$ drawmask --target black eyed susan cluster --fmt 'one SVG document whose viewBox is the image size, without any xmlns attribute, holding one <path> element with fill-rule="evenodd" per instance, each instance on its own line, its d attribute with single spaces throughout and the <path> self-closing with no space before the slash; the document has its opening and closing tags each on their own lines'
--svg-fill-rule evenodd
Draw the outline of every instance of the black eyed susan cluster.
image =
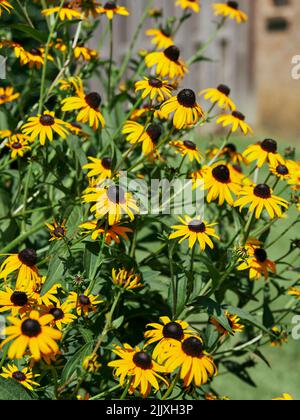
<svg viewBox="0 0 300 420">
<path fill-rule="evenodd" d="M 7 58 L 7 79 L 0 80 L 0 312 L 6 323 L 1 343 L 0 368 L 1 384 L 6 381 L 26 398 L 84 400 L 137 398 L 216 400 L 229 398 L 216 395 L 214 385 L 219 373 L 224 374 L 231 356 L 261 354 L 266 344 L 279 349 L 288 343 L 291 330 L 280 313 L 298 313 L 300 302 L 300 280 L 296 261 L 299 256 L 300 164 L 292 147 L 284 150 L 277 139 L 260 137 L 235 99 L 236 93 L 222 79 L 214 86 L 191 86 L 190 76 L 192 68 L 225 25 L 245 24 L 249 18 L 236 1 L 213 2 L 212 7 L 202 0 L 173 0 L 180 17 L 166 16 L 163 10 L 146 7 L 129 49 L 116 44 L 114 30 L 133 14 L 121 1 L 76 0 L 19 2 L 0 0 L 0 21 L 7 30 L 0 33 L 0 53 Z M 189 19 L 197 19 L 203 8 L 210 8 L 217 30 L 213 35 L 207 34 L 208 42 L 190 57 L 178 42 L 177 34 Z M 167 204 L 172 203 L 169 212 L 145 212 L 145 194 L 140 185 L 152 186 L 152 180 L 166 181 L 170 188 Z M 135 54 L 138 36 L 145 27 L 145 46 Z M 177 181 L 187 181 L 192 193 L 185 203 L 185 188 Z M 260 315 L 267 309 L 273 315 L 268 322 Z M 215 133 L 208 138 L 202 127 L 210 127 Z M 183 197 L 183 208 L 171 201 Z M 289 393 L 278 399 L 291 400 Z"/>
</svg>

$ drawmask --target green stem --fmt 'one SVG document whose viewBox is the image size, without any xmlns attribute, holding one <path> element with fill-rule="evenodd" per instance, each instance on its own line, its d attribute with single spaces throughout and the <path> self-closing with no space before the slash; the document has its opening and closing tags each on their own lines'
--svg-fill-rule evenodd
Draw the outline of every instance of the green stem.
<svg viewBox="0 0 300 420">
<path fill-rule="evenodd" d="M 29 189 L 30 181 L 31 181 L 32 169 L 33 164 L 31 163 L 29 167 L 29 170 L 26 179 L 24 191 L 23 207 L 22 212 L 22 218 L 21 233 L 25 233 L 26 231 L 26 218 L 27 202 Z"/>
<path fill-rule="evenodd" d="M 43 222 L 37 224 L 30 230 L 21 234 L 14 240 L 7 245 L 7 246 L 0 250 L 0 255 L 6 254 L 11 250 L 13 249 L 21 243 L 23 242 L 29 237 L 44 227 L 45 223 L 45 219 Z"/>
<path fill-rule="evenodd" d="M 110 55 L 109 62 L 108 77 L 107 96 L 108 104 L 110 105 L 111 98 L 112 82 L 112 76 L 113 56 L 113 51 L 114 47 L 113 38 L 113 20 L 110 20 L 109 25 L 110 46 Z"/>
<path fill-rule="evenodd" d="M 178 372 L 175 377 L 170 386 L 166 392 L 161 399 L 162 400 L 166 400 L 172 393 L 178 381 L 180 376 L 180 372 Z"/>
<path fill-rule="evenodd" d="M 117 385 L 114 387 L 110 388 L 110 389 L 95 396 L 90 398 L 89 400 L 91 401 L 96 400 L 98 400 L 102 398 L 107 396 L 107 395 L 112 393 L 117 390 L 121 388 L 121 385 Z"/>
</svg>

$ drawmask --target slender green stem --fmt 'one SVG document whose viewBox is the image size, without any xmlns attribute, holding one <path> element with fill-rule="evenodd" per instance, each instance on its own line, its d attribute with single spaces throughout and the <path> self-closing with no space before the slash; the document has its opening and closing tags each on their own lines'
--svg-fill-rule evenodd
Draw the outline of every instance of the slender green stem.
<svg viewBox="0 0 300 420">
<path fill-rule="evenodd" d="M 29 187 L 31 181 L 32 171 L 33 164 L 31 163 L 29 166 L 28 174 L 27 174 L 24 191 L 23 208 L 22 212 L 22 216 L 23 220 L 22 221 L 21 232 L 24 233 L 26 232 L 26 219 L 27 201 L 28 197 Z"/>
<path fill-rule="evenodd" d="M 34 29 L 34 26 L 32 22 L 25 6 L 22 6 L 21 2 L 18 0 L 16 0 L 17 3 L 21 9 L 23 13 L 26 20 L 30 27 Z"/>
<path fill-rule="evenodd" d="M 110 55 L 109 62 L 108 77 L 107 96 L 108 103 L 109 105 L 111 100 L 112 82 L 112 77 L 113 57 L 114 44 L 113 39 L 113 19 L 111 19 L 109 23 L 109 27 L 110 47 Z"/>
<path fill-rule="evenodd" d="M 90 401 L 97 400 L 98 400 L 107 396 L 108 395 L 121 388 L 121 387 L 120 383 L 119 385 L 115 385 L 117 386 L 111 388 L 106 391 L 96 395 L 97 396 L 94 396 L 89 399 Z"/>
<path fill-rule="evenodd" d="M 170 386 L 166 392 L 161 399 L 162 400 L 166 400 L 172 393 L 178 381 L 180 376 L 180 372 L 178 372 L 172 382 Z"/>
<path fill-rule="evenodd" d="M 120 398 L 120 400 L 124 400 L 126 397 L 130 388 L 132 382 L 132 378 L 129 378 L 126 386 L 124 389 L 124 390 Z"/>
</svg>

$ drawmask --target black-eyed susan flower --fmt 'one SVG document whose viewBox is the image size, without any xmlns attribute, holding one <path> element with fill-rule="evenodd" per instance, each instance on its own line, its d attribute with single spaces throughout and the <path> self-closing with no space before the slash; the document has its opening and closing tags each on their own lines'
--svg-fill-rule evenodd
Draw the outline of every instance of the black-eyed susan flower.
<svg viewBox="0 0 300 420">
<path fill-rule="evenodd" d="M 3 139 L 9 138 L 13 134 L 11 130 L 6 129 L 4 130 L 0 130 L 0 138 Z"/>
<path fill-rule="evenodd" d="M 35 286 L 34 284 L 31 289 L 32 294 L 32 298 L 35 302 L 35 305 L 39 307 L 46 306 L 50 306 L 54 304 L 59 304 L 59 300 L 57 296 L 59 291 L 61 288 L 61 284 L 59 283 L 54 284 L 47 292 L 42 294 L 42 288 L 46 281 L 46 277 L 44 275 Z"/>
<path fill-rule="evenodd" d="M 59 19 L 62 21 L 68 20 L 79 19 L 81 18 L 81 12 L 76 9 L 73 7 L 71 2 L 66 1 L 61 8 L 60 6 L 55 7 L 51 7 L 43 10 L 42 13 L 44 16 L 48 16 L 59 13 Z"/>
<path fill-rule="evenodd" d="M 152 328 L 146 331 L 144 335 L 147 340 L 146 347 L 154 343 L 157 343 L 153 352 L 153 358 L 162 361 L 162 354 L 168 352 L 174 343 L 174 339 L 175 340 L 181 341 L 195 334 L 190 328 L 187 322 L 180 320 L 171 321 L 170 317 L 164 316 L 159 318 L 162 323 L 151 323 L 146 326 Z"/>
<path fill-rule="evenodd" d="M 183 89 L 175 96 L 169 99 L 162 104 L 161 109 L 161 114 L 167 118 L 171 114 L 173 114 L 173 124 L 175 128 L 179 130 L 181 129 L 190 127 L 198 123 L 200 119 L 204 116 L 204 113 L 200 106 L 197 102 L 195 93 L 190 89 Z"/>
<path fill-rule="evenodd" d="M 72 313 L 73 307 L 74 306 L 67 301 L 62 304 L 59 302 L 57 302 L 54 307 L 48 308 L 48 314 L 52 315 L 54 319 L 51 323 L 52 327 L 56 326 L 59 330 L 61 330 L 66 326 L 74 322 L 74 320 L 78 318 L 73 314 Z"/>
<path fill-rule="evenodd" d="M 7 364 L 9 365 L 3 367 L 2 369 L 2 373 L 0 374 L 3 378 L 8 379 L 10 378 L 14 380 L 19 383 L 26 388 L 31 391 L 33 391 L 35 387 L 41 386 L 38 383 L 33 380 L 41 375 L 37 374 L 33 374 L 33 373 L 29 367 L 24 367 L 24 368 L 20 370 L 15 364 Z"/>
<path fill-rule="evenodd" d="M 219 3 L 213 4 L 214 11 L 216 16 L 222 15 L 220 16 L 228 17 L 233 20 L 236 20 L 237 23 L 242 23 L 247 22 L 248 18 L 247 14 L 239 9 L 239 5 L 237 1 L 228 1 L 225 3 Z"/>
<path fill-rule="evenodd" d="M 37 139 L 39 140 L 41 145 L 45 145 L 47 138 L 50 142 L 53 141 L 54 133 L 56 133 L 60 137 L 64 139 L 66 138 L 69 132 L 68 129 L 69 124 L 60 119 L 56 118 L 54 112 L 45 111 L 42 115 L 38 115 L 34 117 L 30 117 L 27 122 L 23 125 L 21 129 L 24 134 L 30 138 L 30 141 L 34 141 Z"/>
<path fill-rule="evenodd" d="M 90 157 L 87 158 L 91 161 L 87 164 L 83 166 L 83 169 L 89 169 L 89 171 L 87 175 L 89 178 L 95 177 L 96 178 L 96 182 L 103 179 L 110 178 L 111 178 L 112 174 L 112 159 L 109 157 L 104 157 L 101 159 Z"/>
<path fill-rule="evenodd" d="M 78 8 L 84 15 L 84 17 L 88 17 L 91 16 L 95 18 L 97 17 L 98 11 L 97 13 L 97 8 L 101 6 L 101 3 L 99 1 L 95 0 L 72 0 L 72 2 L 74 5 L 74 7 Z"/>
<path fill-rule="evenodd" d="M 5 286 L 5 290 L 0 292 L 0 312 L 6 312 L 11 311 L 12 316 L 16 316 L 18 314 L 23 314 L 27 312 L 32 308 L 34 301 L 32 298 L 32 295 L 29 290 L 27 291 L 23 290 L 23 291 L 14 290 L 7 286 Z"/>
<path fill-rule="evenodd" d="M 80 45 L 78 45 L 74 48 L 73 53 L 75 58 L 78 59 L 82 59 L 86 61 L 90 61 L 98 57 L 98 54 L 96 50 Z"/>
<path fill-rule="evenodd" d="M 272 139 L 266 139 L 261 142 L 256 143 L 258 144 L 250 145 L 242 154 L 247 158 L 249 162 L 257 161 L 257 167 L 262 167 L 265 162 L 267 162 L 274 166 L 280 164 L 285 164 L 284 158 L 278 153 L 278 146 L 276 141 Z"/>
<path fill-rule="evenodd" d="M 283 401 L 286 400 L 284 401 L 289 400 L 294 400 L 294 399 L 291 395 L 287 393 L 282 393 L 284 394 L 280 397 L 271 399 L 275 401 L 276 400 L 281 400 Z"/>
<path fill-rule="evenodd" d="M 40 316 L 37 311 L 31 311 L 29 317 L 22 318 L 22 320 L 14 317 L 7 317 L 8 321 L 13 325 L 5 328 L 4 334 L 7 338 L 2 343 L 2 347 L 7 343 L 13 341 L 8 350 L 8 357 L 11 359 L 21 359 L 25 353 L 27 348 L 27 346 L 34 360 L 40 360 L 41 356 L 41 353 L 48 354 L 58 351 L 58 346 L 56 341 L 61 339 L 62 335 L 59 331 L 52 328 L 48 325 L 53 319 L 53 315 L 46 315 Z"/>
<path fill-rule="evenodd" d="M 168 82 L 169 81 L 164 81 L 157 78 L 149 77 L 151 78 L 144 77 L 144 80 L 136 82 L 135 87 L 135 92 L 143 90 L 142 95 L 142 100 L 149 96 L 152 101 L 156 99 L 161 102 L 166 99 L 171 97 L 172 87 Z"/>
<path fill-rule="evenodd" d="M 288 332 L 281 326 L 275 326 L 271 329 L 273 336 L 271 340 L 271 346 L 274 347 L 280 347 L 288 342 Z"/>
<path fill-rule="evenodd" d="M 143 154 L 147 156 L 147 155 L 151 154 L 156 147 L 159 139 L 162 133 L 161 125 L 157 124 L 151 124 L 146 127 L 134 121 L 127 121 L 123 128 L 122 133 L 126 135 L 126 140 L 132 144 L 142 143 Z"/>
<path fill-rule="evenodd" d="M 223 127 L 231 126 L 231 131 L 232 133 L 236 132 L 239 128 L 244 134 L 245 135 L 249 134 L 253 134 L 253 130 L 250 126 L 250 125 L 245 122 L 246 118 L 241 112 L 235 110 L 230 114 L 226 114 L 222 115 L 217 119 L 216 123 L 218 124 L 222 124 Z"/>
<path fill-rule="evenodd" d="M 102 100 L 100 95 L 96 92 L 92 92 L 85 94 L 82 81 L 79 79 L 73 80 L 73 84 L 75 88 L 77 96 L 67 98 L 62 101 L 62 112 L 73 111 L 79 111 L 77 118 L 77 122 L 88 123 L 96 131 L 99 127 L 99 123 L 103 129 L 105 125 L 105 121 L 99 109 Z"/>
<path fill-rule="evenodd" d="M 240 319 L 237 315 L 233 315 L 226 311 L 225 314 L 232 331 L 231 334 L 234 335 L 239 332 L 242 332 L 244 329 L 244 325 L 240 324 Z M 211 324 L 215 326 L 217 330 L 222 336 L 226 336 L 230 334 L 213 316 L 210 320 Z"/>
<path fill-rule="evenodd" d="M 46 56 L 45 55 L 45 49 L 43 48 L 32 48 L 31 50 L 27 51 L 19 49 L 19 56 L 21 65 L 26 65 L 28 64 L 31 69 L 35 67 L 39 70 L 43 66 L 44 66 Z M 47 56 L 47 61 L 54 61 L 54 59 L 49 53 Z M 16 53 L 16 48 L 15 51 Z"/>
<path fill-rule="evenodd" d="M 207 197 L 207 201 L 210 202 L 218 199 L 218 203 L 221 207 L 226 201 L 231 207 L 234 203 L 234 199 L 232 194 L 237 195 L 239 194 L 241 187 L 239 179 L 235 175 L 228 164 L 218 163 L 208 168 L 204 175 L 204 186 L 205 190 L 208 190 Z"/>
<path fill-rule="evenodd" d="M 249 270 L 249 280 L 259 280 L 263 274 L 266 281 L 269 276 L 269 271 L 276 274 L 276 264 L 269 259 L 268 256 L 267 251 L 261 247 L 254 246 L 247 244 L 246 248 L 248 256 L 238 267 L 239 271 Z"/>
<path fill-rule="evenodd" d="M 98 356 L 94 354 L 87 356 L 83 361 L 82 365 L 84 369 L 85 370 L 90 373 L 94 373 L 98 371 L 101 367 L 102 366 L 98 359 Z"/>
<path fill-rule="evenodd" d="M 147 29 L 146 34 L 147 36 L 152 37 L 151 43 L 157 46 L 158 49 L 166 49 L 173 45 L 174 45 L 174 43 L 170 33 L 167 31 L 161 28 L 157 29 L 158 28 L 152 28 L 148 30 Z"/>
<path fill-rule="evenodd" d="M 183 78 L 187 70 L 185 63 L 180 59 L 180 51 L 174 44 L 166 49 L 162 52 L 153 52 L 146 55 L 145 60 L 146 65 L 148 68 L 155 67 L 156 75 L 162 77 L 162 78 L 167 77 L 171 80 L 178 78 Z"/>
<path fill-rule="evenodd" d="M 97 308 L 95 307 L 104 301 L 100 299 L 99 300 L 99 296 L 95 296 L 91 294 L 89 290 L 87 289 L 82 294 L 74 292 L 71 292 L 67 299 L 67 305 L 76 310 L 77 314 L 80 315 L 87 316 L 92 310 L 92 312 L 96 312 Z"/>
<path fill-rule="evenodd" d="M 50 232 L 50 237 L 51 235 L 50 241 L 58 241 L 63 240 L 66 236 L 67 232 L 66 225 L 66 221 L 61 222 L 63 223 L 58 223 L 55 219 L 53 223 L 54 224 L 46 223 L 46 225 Z"/>
<path fill-rule="evenodd" d="M 13 6 L 6 0 L 0 0 L 0 17 L 2 14 L 3 10 L 7 11 L 9 14 L 10 12 L 13 8 Z"/>
<path fill-rule="evenodd" d="M 11 135 L 5 143 L 5 146 L 9 148 L 11 151 L 11 158 L 14 159 L 17 157 L 23 157 L 25 153 L 31 150 L 31 147 L 28 145 L 29 139 L 28 137 L 23 135 L 24 134 L 18 133 L 20 134 Z"/>
<path fill-rule="evenodd" d="M 249 163 L 248 160 L 242 153 L 238 152 L 236 145 L 232 143 L 227 143 L 229 144 L 225 145 L 221 151 L 221 155 L 233 165 L 237 165 L 241 166 L 243 164 L 247 165 Z"/>
<path fill-rule="evenodd" d="M 117 3 L 113 1 L 109 1 L 105 3 L 103 7 L 98 7 L 95 11 L 99 14 L 105 14 L 108 19 L 111 20 L 113 19 L 114 15 L 118 15 L 127 16 L 129 15 L 129 11 L 126 7 L 117 5 Z"/>
<path fill-rule="evenodd" d="M 3 48 L 9 48 L 13 50 L 15 55 L 20 61 L 22 64 L 26 64 L 29 60 L 26 52 L 22 45 L 16 42 L 7 40 L 2 40 L 4 41 L 0 41 L 0 49 Z"/>
<path fill-rule="evenodd" d="M 120 226 L 119 224 L 115 224 L 107 227 L 103 221 L 99 220 L 93 220 L 84 223 L 80 225 L 80 228 L 85 230 L 84 234 L 91 234 L 91 238 L 96 241 L 102 235 L 106 234 L 105 243 L 109 246 L 113 240 L 116 244 L 120 244 L 122 237 L 126 241 L 130 240 L 126 234 L 132 232 L 132 229 L 124 226 Z"/>
<path fill-rule="evenodd" d="M 217 104 L 219 108 L 223 109 L 224 110 L 231 109 L 229 110 L 233 111 L 237 110 L 235 105 L 229 96 L 231 91 L 229 87 L 225 85 L 221 84 L 216 88 L 212 88 L 206 89 L 200 92 L 200 95 L 203 95 L 205 100 L 209 100 L 212 104 Z"/>
<path fill-rule="evenodd" d="M 259 219 L 264 208 L 268 213 L 271 218 L 277 217 L 281 217 L 283 213 L 281 207 L 288 209 L 288 203 L 285 199 L 278 197 L 274 195 L 272 189 L 266 184 L 259 184 L 257 185 L 245 186 L 240 190 L 239 194 L 240 198 L 235 202 L 234 207 L 239 207 L 241 211 L 245 206 L 250 205 L 249 212 L 252 213 L 255 211 L 255 217 Z"/>
<path fill-rule="evenodd" d="M 150 394 L 152 386 L 158 392 L 160 388 L 159 380 L 167 384 L 166 380 L 158 373 L 165 373 L 165 368 L 154 361 L 150 354 L 140 349 L 139 347 L 133 348 L 128 344 L 124 344 L 124 346 L 115 346 L 114 353 L 121 358 L 108 363 L 109 366 L 114 368 L 114 374 L 116 377 L 120 377 L 120 385 L 124 387 L 127 379 L 131 381 L 129 392 L 131 394 L 138 388 L 141 396 L 145 398 Z"/>
<path fill-rule="evenodd" d="M 288 294 L 292 296 L 295 296 L 300 302 L 300 290 L 298 288 L 294 287 L 290 287 L 288 290 Z"/>
<path fill-rule="evenodd" d="M 14 88 L 10 86 L 6 87 L 0 87 L 0 106 L 4 104 L 12 102 L 19 98 L 20 94 L 15 92 L 14 93 Z"/>
<path fill-rule="evenodd" d="M 203 350 L 203 343 L 201 339 L 197 337 L 190 337 L 180 342 L 175 340 L 173 345 L 170 349 L 164 356 L 165 361 L 164 364 L 167 372 L 173 372 L 178 368 L 180 368 L 180 377 L 183 381 L 184 387 L 188 387 L 193 382 L 198 387 L 207 383 L 210 377 L 217 375 L 217 368 L 212 357 Z"/>
<path fill-rule="evenodd" d="M 201 219 L 201 217 L 192 218 L 186 215 L 184 218 L 179 217 L 179 221 L 183 224 L 172 226 L 172 229 L 177 230 L 169 236 L 169 239 L 175 239 L 181 237 L 179 243 L 181 243 L 188 238 L 189 242 L 189 247 L 193 248 L 196 242 L 198 241 L 201 251 L 205 250 L 206 246 L 208 246 L 212 249 L 215 247 L 210 237 L 213 237 L 219 240 L 220 238 L 216 233 L 214 227 L 216 223 L 209 224 Z"/>
<path fill-rule="evenodd" d="M 144 287 L 144 286 L 141 281 L 141 276 L 140 274 L 136 274 L 133 269 L 129 270 L 127 270 L 124 268 L 117 270 L 113 268 L 112 273 L 112 280 L 115 285 L 123 289 L 128 290 L 132 290 Z"/>
<path fill-rule="evenodd" d="M 291 168 L 287 162 L 283 163 L 285 164 L 279 164 L 279 163 L 274 165 L 270 164 L 269 169 L 271 173 L 281 180 L 288 180 L 290 179 L 292 175 L 291 172 Z"/>
<path fill-rule="evenodd" d="M 200 0 L 177 0 L 176 2 L 176 6 L 178 6 L 182 8 L 183 10 L 187 10 L 188 9 L 194 11 L 195 13 L 199 13 L 200 11 Z"/>
<path fill-rule="evenodd" d="M 27 290 L 28 286 L 35 285 L 39 282 L 40 278 L 36 265 L 37 261 L 37 255 L 35 250 L 27 248 L 17 254 L 9 254 L 5 260 L 2 264 L 0 268 L 0 279 L 4 279 L 5 282 L 8 276 L 13 273 L 17 271 L 17 275 L 16 290 Z"/>
<path fill-rule="evenodd" d="M 202 156 L 196 144 L 192 141 L 188 140 L 183 140 L 185 141 L 176 141 L 170 142 L 171 146 L 175 147 L 176 151 L 176 153 L 180 154 L 182 156 L 188 156 L 188 157 L 191 163 L 195 160 L 199 163 L 201 162 L 202 158 Z"/>
</svg>

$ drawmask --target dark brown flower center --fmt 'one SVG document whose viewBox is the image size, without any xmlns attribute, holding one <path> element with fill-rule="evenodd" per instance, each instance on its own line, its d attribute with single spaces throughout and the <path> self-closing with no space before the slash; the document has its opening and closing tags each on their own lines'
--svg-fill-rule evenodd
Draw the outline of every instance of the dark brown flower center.
<svg viewBox="0 0 300 420">
<path fill-rule="evenodd" d="M 229 143 L 226 147 L 225 145 L 225 150 L 230 152 L 232 153 L 236 153 L 237 151 L 237 149 L 235 145 L 231 143 Z"/>
<path fill-rule="evenodd" d="M 206 227 L 204 223 L 198 220 L 192 220 L 188 225 L 189 230 L 195 233 L 204 233 L 206 229 Z"/>
<path fill-rule="evenodd" d="M 24 321 L 21 326 L 21 330 L 24 335 L 31 338 L 36 337 L 41 333 L 41 327 L 40 323 L 36 320 L 30 319 L 28 319 Z"/>
<path fill-rule="evenodd" d="M 54 117 L 48 114 L 47 114 L 40 116 L 40 123 L 44 126 L 51 126 L 55 124 L 55 120 Z"/>
<path fill-rule="evenodd" d="M 265 139 L 261 144 L 261 148 L 265 151 L 269 153 L 276 153 L 278 148 L 277 143 L 275 140 L 271 139 Z"/>
<path fill-rule="evenodd" d="M 284 176 L 289 174 L 289 170 L 288 170 L 287 166 L 283 165 L 278 165 L 276 168 L 276 172 L 281 175 Z"/>
<path fill-rule="evenodd" d="M 239 7 L 238 2 L 234 1 L 228 1 L 227 4 L 228 6 L 236 10 L 239 10 Z"/>
<path fill-rule="evenodd" d="M 169 47 L 164 51 L 164 55 L 170 60 L 174 62 L 177 62 L 180 56 L 180 51 L 175 45 Z"/>
<path fill-rule="evenodd" d="M 49 312 L 49 314 L 50 314 L 54 317 L 56 321 L 60 320 L 64 318 L 64 312 L 59 308 L 51 308 Z"/>
<path fill-rule="evenodd" d="M 37 261 L 37 255 L 35 250 L 31 249 L 25 249 L 18 254 L 18 257 L 22 263 L 23 264 L 29 267 L 34 267 Z"/>
<path fill-rule="evenodd" d="M 162 88 L 163 84 L 164 83 L 160 80 L 156 78 L 150 78 L 148 82 L 151 87 L 159 89 L 160 88 Z"/>
<path fill-rule="evenodd" d="M 217 89 L 226 96 L 229 96 L 231 91 L 229 87 L 223 84 L 219 85 Z"/>
<path fill-rule="evenodd" d="M 260 248 L 259 248 L 254 251 L 254 254 L 256 258 L 260 263 L 264 263 L 267 259 L 268 257 L 267 253 L 264 249 Z"/>
<path fill-rule="evenodd" d="M 232 113 L 232 117 L 233 116 L 238 119 L 242 121 L 245 121 L 246 118 L 245 115 L 238 111 L 233 111 Z"/>
<path fill-rule="evenodd" d="M 0 100 L 5 100 L 7 97 L 7 95 L 3 95 L 5 94 L 1 95 L 0 96 Z"/>
<path fill-rule="evenodd" d="M 108 2 L 104 5 L 104 9 L 109 10 L 113 10 L 117 8 L 115 7 L 117 7 L 115 2 Z"/>
<path fill-rule="evenodd" d="M 12 148 L 16 150 L 22 149 L 22 144 L 19 142 L 15 142 L 12 144 Z"/>
<path fill-rule="evenodd" d="M 195 106 L 196 102 L 196 96 L 192 89 L 183 89 L 177 96 L 178 101 L 180 104 L 181 105 L 185 107 L 191 107 Z"/>
<path fill-rule="evenodd" d="M 38 49 L 33 48 L 33 49 L 30 50 L 30 54 L 37 56 L 42 56 L 42 52 Z"/>
<path fill-rule="evenodd" d="M 212 170 L 212 174 L 215 179 L 219 182 L 224 183 L 228 183 L 230 180 L 230 172 L 227 166 L 223 165 L 219 165 Z"/>
<path fill-rule="evenodd" d="M 271 190 L 269 186 L 265 184 L 258 184 L 254 189 L 254 195 L 255 195 L 260 198 L 267 199 L 271 197 Z"/>
<path fill-rule="evenodd" d="M 65 232 L 66 233 L 64 228 L 60 226 L 59 226 L 55 228 L 53 232 L 54 236 L 57 238 L 61 238 L 65 236 Z"/>
<path fill-rule="evenodd" d="M 88 105 L 93 109 L 98 109 L 102 101 L 102 99 L 100 95 L 96 92 L 92 92 L 85 96 L 85 100 Z"/>
<path fill-rule="evenodd" d="M 199 357 L 202 355 L 203 349 L 202 342 L 201 344 L 200 340 L 195 337 L 191 337 L 187 339 L 182 343 L 182 348 L 183 352 L 189 356 L 195 357 Z"/>
<path fill-rule="evenodd" d="M 163 334 L 164 338 L 171 338 L 179 341 L 183 338 L 184 334 L 183 330 L 180 324 L 176 322 L 171 322 L 167 324 L 166 324 L 163 329 Z"/>
<path fill-rule="evenodd" d="M 24 292 L 15 291 L 12 295 L 11 294 L 10 300 L 15 306 L 19 306 L 21 307 L 25 306 L 28 302 L 28 298 L 26 293 Z"/>
<path fill-rule="evenodd" d="M 83 306 L 87 306 L 90 305 L 91 302 L 90 301 L 89 297 L 84 295 L 80 295 L 78 298 L 79 303 Z"/>
<path fill-rule="evenodd" d="M 183 142 L 184 146 L 189 149 L 192 150 L 196 150 L 197 148 L 196 144 L 194 142 L 187 140 Z"/>
<path fill-rule="evenodd" d="M 137 367 L 139 367 L 145 370 L 150 369 L 151 369 L 152 365 L 152 359 L 150 355 L 147 353 L 142 351 L 134 354 L 133 359 L 133 361 Z"/>
<path fill-rule="evenodd" d="M 104 157 L 101 162 L 103 167 L 107 170 L 110 170 L 112 167 L 112 159 L 108 157 Z"/>
<path fill-rule="evenodd" d="M 26 376 L 23 372 L 19 371 L 15 372 L 12 375 L 12 376 L 16 381 L 21 382 L 25 381 L 26 380 Z"/>
<path fill-rule="evenodd" d="M 119 186 L 115 185 L 111 185 L 107 190 L 107 196 L 110 201 L 116 204 L 123 204 L 126 202 L 126 198 L 124 189 Z"/>
<path fill-rule="evenodd" d="M 160 136 L 161 136 L 162 130 L 160 125 L 156 124 L 151 124 L 147 129 L 147 133 L 153 142 L 154 143 L 156 143 Z"/>
</svg>

